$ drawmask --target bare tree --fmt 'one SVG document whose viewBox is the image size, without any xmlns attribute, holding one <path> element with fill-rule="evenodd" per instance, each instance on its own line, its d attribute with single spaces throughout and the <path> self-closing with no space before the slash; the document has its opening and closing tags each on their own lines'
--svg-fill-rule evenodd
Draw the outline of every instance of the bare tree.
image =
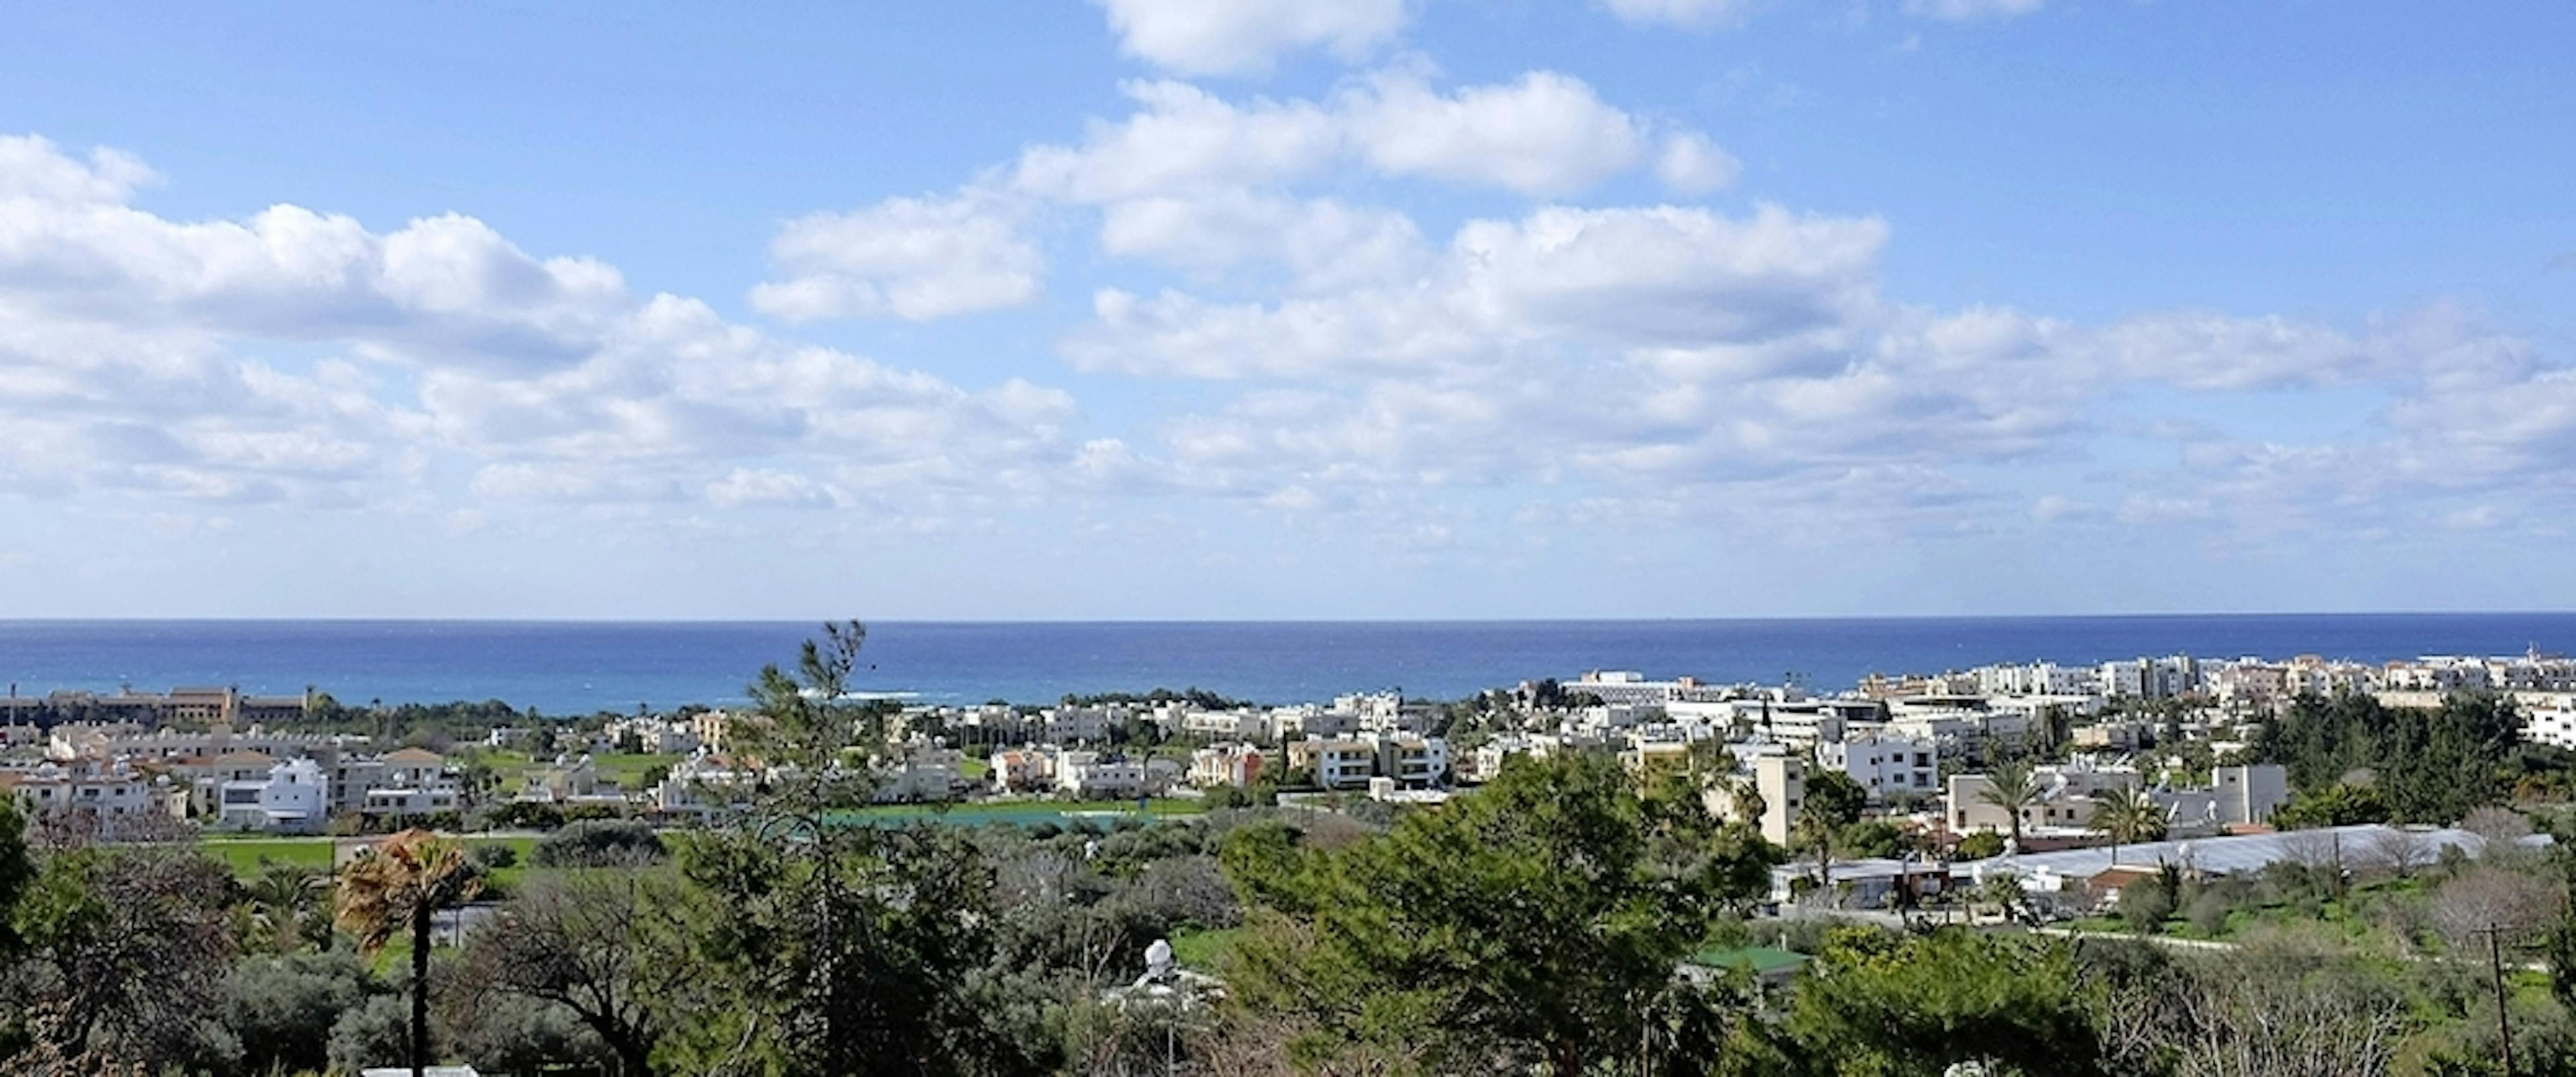
<svg viewBox="0 0 2576 1077">
<path fill-rule="evenodd" d="M 2398 878 L 2409 878 L 2417 871 L 2436 862 L 2440 848 L 2428 833 L 2403 827 L 2391 827 L 2367 841 L 2358 858 L 2364 864 Z"/>
<path fill-rule="evenodd" d="M 2432 898 L 2433 922 L 2446 941 L 2458 952 L 2484 951 L 2490 932 L 2507 948 L 2532 937 L 2558 913 L 2564 900 L 2561 889 L 2524 872 L 2481 865 L 2444 884 Z"/>
<path fill-rule="evenodd" d="M 2528 818 L 2508 808 L 2487 805 L 2471 811 L 2461 824 L 2461 828 L 2481 838 L 2479 853 L 2481 859 L 2496 864 L 2522 861 L 2530 850 L 2520 842 L 2534 832 Z"/>
</svg>

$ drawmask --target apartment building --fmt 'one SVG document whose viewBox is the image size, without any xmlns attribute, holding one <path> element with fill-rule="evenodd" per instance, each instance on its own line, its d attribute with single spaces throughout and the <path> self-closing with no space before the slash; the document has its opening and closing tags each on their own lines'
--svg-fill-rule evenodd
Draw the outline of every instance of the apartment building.
<svg viewBox="0 0 2576 1077">
<path fill-rule="evenodd" d="M 1843 772 L 1867 792 L 1870 802 L 1882 804 L 1889 795 L 1935 795 L 1938 791 L 1938 746 L 1933 742 L 1884 733 L 1850 735 L 1839 742 L 1816 744 L 1815 751 L 1819 769 Z"/>
</svg>

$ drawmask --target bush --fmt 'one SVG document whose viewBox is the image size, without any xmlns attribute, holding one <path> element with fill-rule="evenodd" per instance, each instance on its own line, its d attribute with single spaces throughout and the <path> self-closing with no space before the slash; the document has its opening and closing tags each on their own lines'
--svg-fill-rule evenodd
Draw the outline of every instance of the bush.
<svg viewBox="0 0 2576 1077">
<path fill-rule="evenodd" d="M 2151 934 L 2159 930 L 2164 920 L 2174 912 L 2174 900 L 2167 887 L 2159 879 L 2147 878 L 2133 881 L 2121 888 L 2118 909 L 2120 915 L 2132 930 L 2140 934 Z"/>
<path fill-rule="evenodd" d="M 244 1044 L 243 1067 L 249 1073 L 319 1071 L 331 1062 L 329 1050 L 335 1026 L 345 1014 L 359 1007 L 367 998 L 367 973 L 352 953 L 337 953 L 248 958 L 233 969 L 227 986 L 223 1022 Z"/>
<path fill-rule="evenodd" d="M 635 866 L 660 861 L 668 852 L 659 836 L 648 824 L 633 820 L 587 820 L 572 823 L 536 842 L 531 858 L 534 865 L 545 868 L 613 867 Z"/>
<path fill-rule="evenodd" d="M 361 1073 L 365 1068 L 403 1065 L 408 1062 L 409 1004 L 401 995 L 387 994 L 370 997 L 364 1004 L 341 1014 L 331 1027 L 327 1051 L 331 1068 L 344 1073 Z M 431 1055 L 438 1054 L 434 1040 Z"/>
<path fill-rule="evenodd" d="M 1959 841 L 1956 848 L 1957 858 L 1965 860 L 1981 860 L 2001 855 L 2005 840 L 2003 836 L 1991 831 L 1981 831 L 1965 835 Z"/>
<path fill-rule="evenodd" d="M 2205 936 L 2216 937 L 2224 932 L 2233 906 L 2222 893 L 2214 891 L 2204 891 L 2190 902 L 2186 915 L 2193 930 Z"/>
<path fill-rule="evenodd" d="M 510 845 L 494 842 L 470 846 L 468 855 L 473 864 L 487 873 L 516 866 L 519 859 L 517 849 Z"/>
</svg>

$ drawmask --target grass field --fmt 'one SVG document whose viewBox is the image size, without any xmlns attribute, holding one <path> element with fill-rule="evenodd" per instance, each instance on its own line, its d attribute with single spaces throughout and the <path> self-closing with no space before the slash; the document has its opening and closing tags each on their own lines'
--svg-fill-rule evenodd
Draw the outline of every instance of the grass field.
<svg viewBox="0 0 2576 1077">
<path fill-rule="evenodd" d="M 250 836 L 210 836 L 203 844 L 208 853 L 224 861 L 237 878 L 247 880 L 258 875 L 265 864 L 284 863 L 319 870 L 331 869 L 335 839 L 325 836 L 293 837 Z M 467 837 L 463 839 L 469 848 L 494 844 L 511 848 L 517 853 L 517 864 L 493 871 L 489 880 L 498 891 L 506 892 L 524 878 L 536 839 L 526 836 L 500 837 Z"/>
</svg>

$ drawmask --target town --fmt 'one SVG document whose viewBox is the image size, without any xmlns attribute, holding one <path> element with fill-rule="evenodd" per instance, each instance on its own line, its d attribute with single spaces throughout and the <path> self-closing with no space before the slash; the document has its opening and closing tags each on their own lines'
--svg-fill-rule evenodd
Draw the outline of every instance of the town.
<svg viewBox="0 0 2576 1077">
<path fill-rule="evenodd" d="M 2119 884 L 2185 848 L 2253 870 L 2290 854 L 2265 835 L 2295 793 L 2283 764 L 2252 759 L 2254 735 L 2292 699 L 2361 694 L 2392 708 L 2432 708 L 2456 692 L 2492 693 L 2515 704 L 2528 743 L 2576 749 L 2576 659 L 2533 655 L 2429 658 L 2381 663 L 2160 656 L 2072 666 L 2042 662 L 1870 679 L 1836 694 L 1601 669 L 1444 702 L 1356 692 L 1322 703 L 1260 706 L 1189 692 L 1023 706 L 879 706 L 887 749 L 869 758 L 872 799 L 893 806 L 1160 803 L 1173 811 L 1261 803 L 1322 806 L 1357 799 L 1432 806 L 1490 780 L 1515 756 L 1602 754 L 1642 777 L 1723 762 L 1730 772 L 1709 794 L 1719 811 L 1741 812 L 1767 841 L 1810 858 L 1777 868 L 1773 896 L 1785 902 L 1821 877 L 1837 883 L 1825 900 L 1877 908 L 2011 872 L 2068 911 L 2116 902 Z M 149 693 L 10 695 L 0 727 L 0 785 L 29 816 L 117 830 L 178 824 L 216 832 L 355 836 L 421 826 L 450 831 L 549 827 L 571 819 L 634 818 L 662 828 L 708 826 L 748 809 L 749 782 L 733 750 L 752 714 L 717 709 L 497 724 L 456 737 L 420 730 L 401 739 L 302 728 L 328 696 L 267 697 L 204 687 Z M 1823 780 L 1860 793 L 1859 810 L 1899 840 L 1840 851 L 1802 836 L 1807 793 Z M 2091 856 L 2042 856 L 2125 840 L 2129 848 Z M 2132 819 L 2117 834 L 2102 823 L 2115 814 Z M 1999 796 L 1997 768 L 2017 771 Z"/>
</svg>

